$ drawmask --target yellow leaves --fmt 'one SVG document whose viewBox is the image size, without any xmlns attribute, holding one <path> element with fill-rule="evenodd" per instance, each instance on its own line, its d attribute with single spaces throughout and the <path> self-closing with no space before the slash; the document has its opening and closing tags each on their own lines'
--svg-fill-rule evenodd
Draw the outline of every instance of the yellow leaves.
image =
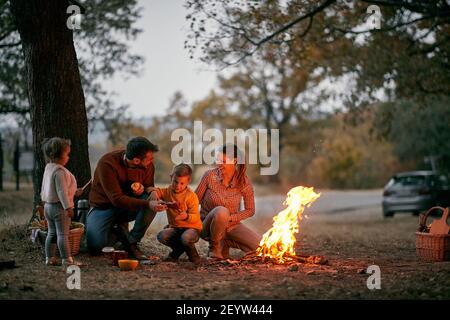
<svg viewBox="0 0 450 320">
<path fill-rule="evenodd" d="M 317 156 L 313 159 L 308 169 L 308 181 L 319 184 L 322 186 L 334 188 L 362 188 L 377 185 L 382 185 L 388 178 L 398 165 L 398 161 L 393 154 L 392 145 L 384 141 L 379 141 L 375 139 L 371 139 L 370 128 L 371 123 L 367 119 L 355 126 L 345 125 L 344 120 L 338 116 L 334 126 L 323 130 L 323 142 L 320 146 Z"/>
<path fill-rule="evenodd" d="M 308 45 L 306 48 L 306 54 L 310 60 L 311 59 L 318 61 L 322 58 L 322 48 L 321 50 L 318 46 L 311 44 L 313 45 Z"/>
</svg>

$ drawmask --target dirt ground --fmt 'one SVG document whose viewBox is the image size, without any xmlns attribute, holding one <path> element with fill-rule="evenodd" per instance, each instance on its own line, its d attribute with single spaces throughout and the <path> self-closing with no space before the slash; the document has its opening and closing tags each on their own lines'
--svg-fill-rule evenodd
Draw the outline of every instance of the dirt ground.
<svg viewBox="0 0 450 320">
<path fill-rule="evenodd" d="M 0 233 L 0 259 L 12 259 L 16 261 L 17 268 L 0 271 L 0 299 L 241 299 L 450 299 L 450 262 L 429 263 L 418 260 L 415 253 L 415 231 L 418 219 L 408 214 L 399 215 L 389 220 L 382 219 L 379 207 L 345 213 L 317 214 L 301 222 L 301 254 L 323 255 L 328 261 L 328 265 L 298 264 L 294 266 L 257 263 L 205 263 L 197 268 L 183 257 L 180 263 L 162 263 L 161 258 L 167 255 L 168 249 L 157 242 L 155 238 L 162 222 L 155 223 L 148 231 L 142 244 L 143 251 L 151 256 L 152 265 L 140 265 L 136 271 L 124 272 L 112 266 L 109 260 L 103 257 L 93 257 L 81 252 L 76 258 L 89 265 L 81 270 L 81 290 L 69 290 L 66 286 L 68 274 L 60 267 L 46 267 L 43 263 L 43 252 L 41 247 L 30 242 L 27 227 L 8 224 Z M 371 265 L 379 265 L 381 272 L 381 290 L 369 290 L 366 284 L 369 275 L 364 272 Z M 271 219 L 262 217 L 257 214 L 246 223 L 262 235 L 271 225 Z M 198 246 L 201 255 L 206 256 L 208 244 L 201 240 Z M 243 254 L 232 250 L 232 258 L 239 259 Z M 257 201 L 264 201 L 263 195 Z"/>
</svg>

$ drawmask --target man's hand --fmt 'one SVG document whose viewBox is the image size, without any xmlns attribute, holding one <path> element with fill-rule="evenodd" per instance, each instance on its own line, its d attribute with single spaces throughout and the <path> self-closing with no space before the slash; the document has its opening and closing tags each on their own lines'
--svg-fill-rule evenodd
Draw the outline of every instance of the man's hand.
<svg viewBox="0 0 450 320">
<path fill-rule="evenodd" d="M 156 201 L 160 200 L 160 199 L 156 191 L 153 191 L 149 193 L 149 198 L 148 196 L 147 200 L 152 201 Z"/>
<path fill-rule="evenodd" d="M 74 212 L 73 208 L 70 208 L 65 210 L 68 217 L 72 219 L 74 216 Z"/>
<path fill-rule="evenodd" d="M 157 188 L 155 187 L 149 187 L 144 190 L 149 194 L 153 193 L 151 192 L 156 192 Z"/>
<path fill-rule="evenodd" d="M 163 201 L 159 200 L 150 200 L 149 203 L 149 207 L 152 211 L 157 212 L 163 211 L 167 210 L 167 205 L 165 205 Z"/>
<path fill-rule="evenodd" d="M 175 219 L 176 221 L 185 220 L 187 219 L 188 215 L 186 212 L 187 211 L 184 211 L 182 212 L 175 217 Z"/>
</svg>

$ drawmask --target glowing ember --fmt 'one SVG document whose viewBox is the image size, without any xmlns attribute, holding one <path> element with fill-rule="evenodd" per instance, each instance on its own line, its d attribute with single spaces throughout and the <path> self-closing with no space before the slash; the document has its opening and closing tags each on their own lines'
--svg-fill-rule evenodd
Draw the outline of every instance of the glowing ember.
<svg viewBox="0 0 450 320">
<path fill-rule="evenodd" d="M 320 193 L 318 194 L 314 192 L 312 187 L 310 188 L 299 186 L 293 188 L 288 192 L 286 200 L 283 204 L 288 206 L 273 219 L 274 221 L 272 228 L 264 234 L 256 253 L 258 256 L 271 258 L 272 259 L 279 263 L 283 263 L 292 260 L 295 255 L 295 249 L 294 247 L 296 240 L 295 234 L 299 232 L 299 222 L 302 218 L 302 214 L 305 208 L 309 206 L 320 197 Z"/>
</svg>

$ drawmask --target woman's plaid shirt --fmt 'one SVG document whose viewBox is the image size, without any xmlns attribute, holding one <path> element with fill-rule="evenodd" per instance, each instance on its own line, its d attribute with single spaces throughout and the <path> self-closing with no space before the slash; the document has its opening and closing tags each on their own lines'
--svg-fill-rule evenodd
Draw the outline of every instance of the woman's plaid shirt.
<svg viewBox="0 0 450 320">
<path fill-rule="evenodd" d="M 195 192 L 198 196 L 201 207 L 200 214 L 202 221 L 211 210 L 218 206 L 226 207 L 230 211 L 231 217 L 231 225 L 237 224 L 240 221 L 245 219 L 254 215 L 255 211 L 254 192 L 253 187 L 246 175 L 245 180 L 241 187 L 236 186 L 236 180 L 233 178 L 228 187 L 223 184 L 223 178 L 221 170 L 219 168 L 215 168 L 207 171 L 203 176 Z M 241 199 L 243 199 L 244 208 L 241 211 Z"/>
</svg>

